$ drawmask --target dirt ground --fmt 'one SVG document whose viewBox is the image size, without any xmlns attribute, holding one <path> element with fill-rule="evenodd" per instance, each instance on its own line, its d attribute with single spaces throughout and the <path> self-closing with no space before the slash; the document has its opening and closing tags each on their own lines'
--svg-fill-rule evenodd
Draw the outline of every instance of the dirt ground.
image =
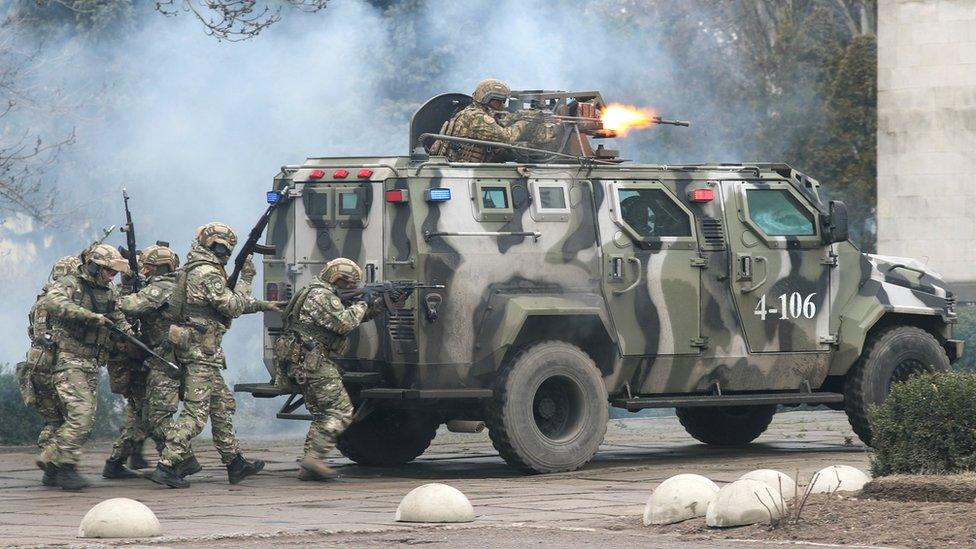
<svg viewBox="0 0 976 549">
<path fill-rule="evenodd" d="M 240 485 L 229 486 L 215 451 L 204 440 L 194 446 L 205 468 L 187 490 L 168 490 L 144 480 L 110 481 L 97 477 L 109 448 L 104 443 L 88 448 L 81 469 L 96 484 L 81 494 L 39 487 L 39 473 L 32 464 L 32 448 L 0 447 L 0 546 L 95 546 L 125 544 L 174 547 L 275 547 L 306 546 L 381 547 L 411 545 L 436 545 L 446 547 L 648 547 L 677 548 L 823 546 L 943 547 L 974 544 L 976 504 L 873 501 L 848 496 L 811 500 L 798 523 L 779 527 L 753 526 L 721 530 L 707 529 L 702 518 L 666 527 L 645 528 L 640 522 L 645 502 L 657 484 L 677 473 L 698 473 L 723 485 L 756 468 L 775 468 L 807 482 L 822 467 L 841 463 L 868 470 L 868 450 L 854 439 L 844 415 L 836 412 L 793 412 L 778 414 L 769 430 L 754 444 L 744 449 L 720 449 L 699 444 L 685 434 L 674 418 L 612 420 L 605 442 L 594 461 L 578 472 L 524 477 L 506 466 L 491 447 L 485 432 L 474 436 L 440 432 L 428 452 L 411 464 L 393 469 L 364 468 L 338 457 L 334 461 L 342 476 L 337 483 L 303 483 L 295 478 L 300 439 L 244 440 L 247 455 L 267 460 L 266 471 Z M 129 497 L 145 503 L 155 512 L 163 527 L 163 537 L 143 540 L 77 540 L 78 522 L 91 506 L 109 497 Z M 446 526 L 418 525 L 393 522 L 393 516 L 400 499 L 412 488 L 428 482 L 445 482 L 465 492 L 476 511 L 474 523 Z"/>
</svg>

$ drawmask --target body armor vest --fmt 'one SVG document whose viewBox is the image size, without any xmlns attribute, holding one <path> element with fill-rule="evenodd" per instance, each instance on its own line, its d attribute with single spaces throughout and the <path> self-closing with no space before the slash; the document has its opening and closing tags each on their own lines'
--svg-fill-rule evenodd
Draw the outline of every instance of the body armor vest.
<svg viewBox="0 0 976 549">
<path fill-rule="evenodd" d="M 109 331 L 93 322 L 66 319 L 58 317 L 50 317 L 49 322 L 52 329 L 52 335 L 60 350 L 91 358 L 106 354 L 109 337 Z M 116 305 L 113 291 L 108 287 L 99 287 L 79 276 L 69 275 L 71 292 L 70 298 L 71 302 L 94 313 L 108 314 L 114 311 Z"/>
</svg>

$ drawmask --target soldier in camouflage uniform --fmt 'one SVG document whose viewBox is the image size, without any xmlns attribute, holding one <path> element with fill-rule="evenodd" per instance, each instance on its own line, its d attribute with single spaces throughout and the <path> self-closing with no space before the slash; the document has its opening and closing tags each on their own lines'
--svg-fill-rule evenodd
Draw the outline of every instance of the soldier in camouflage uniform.
<svg viewBox="0 0 976 549">
<path fill-rule="evenodd" d="M 146 248 L 140 257 L 142 275 L 147 278 L 147 284 L 138 293 L 123 297 L 120 302 L 120 308 L 128 317 L 139 319 L 148 345 L 160 355 L 175 361 L 173 346 L 168 337 L 174 318 L 168 311 L 168 301 L 176 285 L 176 270 L 179 265 L 178 255 L 166 246 L 155 245 Z M 162 450 L 167 429 L 178 408 L 183 375 L 160 363 L 150 356 L 147 360 L 146 400 L 143 410 L 144 420 L 151 435 L 157 442 L 157 449 Z M 183 477 L 198 473 L 202 467 L 192 453 L 178 465 L 178 474 Z"/>
<path fill-rule="evenodd" d="M 329 356 L 333 354 L 341 354 L 348 334 L 381 308 L 359 300 L 346 308 L 337 295 L 337 289 L 354 288 L 362 279 L 362 269 L 354 262 L 343 257 L 328 262 L 311 284 L 296 294 L 282 314 L 286 333 L 275 342 L 275 357 L 281 367 L 278 376 L 286 376 L 297 384 L 305 398 L 306 406 L 313 418 L 306 439 L 299 474 L 301 480 L 323 480 L 337 476 L 325 461 L 328 452 L 335 446 L 336 440 L 351 422 L 353 407 L 343 384 L 339 369 Z"/>
<path fill-rule="evenodd" d="M 53 384 L 61 404 L 64 421 L 56 430 L 51 440 L 52 448 L 50 460 L 44 464 L 46 469 L 53 468 L 57 485 L 67 490 L 80 490 L 90 484 L 77 473 L 76 466 L 81 456 L 81 448 L 89 437 L 94 423 L 99 368 L 118 344 L 113 341 L 109 327 L 114 327 L 129 333 L 131 329 L 123 314 L 116 307 L 118 292 L 112 280 L 118 272 L 127 272 L 128 265 L 119 252 L 110 246 L 99 244 L 85 252 L 83 265 L 73 273 L 61 278 L 52 285 L 42 301 L 52 327 L 52 338 L 56 346 L 56 357 L 53 370 Z"/>
<path fill-rule="evenodd" d="M 510 88 L 504 83 L 495 79 L 485 79 L 478 83 L 472 95 L 472 103 L 458 112 L 442 125 L 440 133 L 445 135 L 511 144 L 528 140 L 536 144 L 553 138 L 548 132 L 539 132 L 540 122 L 529 118 L 515 118 L 509 125 L 495 118 L 505 112 L 502 110 L 510 95 Z M 468 162 L 477 163 L 494 161 L 487 146 L 451 143 L 438 140 L 431 147 L 430 154 L 445 156 L 453 162 Z"/>
<path fill-rule="evenodd" d="M 276 309 L 275 303 L 258 300 L 251 296 L 251 284 L 255 271 L 249 257 L 242 271 L 240 281 L 232 292 L 227 286 L 227 275 L 224 268 L 237 241 L 236 235 L 226 224 L 213 222 L 200 227 L 187 258 L 187 263 L 178 273 L 174 288 L 168 302 L 175 321 L 169 330 L 169 340 L 174 346 L 176 359 L 185 369 L 185 398 L 183 411 L 165 430 L 165 445 L 156 469 L 151 477 L 154 482 L 176 488 L 188 487 L 189 483 L 179 475 L 181 464 L 192 456 L 191 440 L 202 432 L 209 416 L 212 421 L 213 441 L 227 469 L 229 480 L 233 485 L 263 469 L 264 461 L 250 462 L 244 459 L 231 420 L 235 407 L 234 397 L 221 376 L 221 370 L 226 367 L 224 353 L 220 345 L 223 336 L 233 319 L 243 314 Z"/>
<path fill-rule="evenodd" d="M 108 361 L 111 391 L 125 396 L 126 406 L 123 415 L 120 435 L 113 445 L 112 453 L 106 461 L 102 474 L 103 478 L 116 479 L 132 478 L 140 476 L 123 465 L 128 457 L 131 469 L 140 469 L 148 467 L 143 455 L 144 440 L 150 435 L 156 442 L 157 449 L 162 449 L 163 435 L 153 429 L 150 423 L 148 387 L 152 358 L 135 358 L 125 354 Z M 145 304 L 155 305 L 153 312 L 165 302 L 165 297 L 160 298 L 161 290 L 147 290 L 148 284 L 165 275 L 170 274 L 179 266 L 178 256 L 167 247 L 156 244 L 147 248 L 139 254 L 140 272 L 136 275 L 146 279 L 137 299 L 131 291 L 131 285 L 123 285 L 120 307 L 130 321 L 136 320 L 148 308 Z M 167 333 L 148 333 L 156 326 L 150 323 L 158 318 L 148 318 L 142 325 L 142 335 L 151 348 L 159 345 L 156 340 L 166 339 Z M 157 368 L 168 369 L 157 364 Z"/>
<path fill-rule="evenodd" d="M 41 454 L 38 460 L 44 470 L 42 484 L 46 486 L 56 486 L 55 470 L 46 466 L 53 456 L 52 437 L 64 419 L 52 378 L 52 369 L 56 353 L 47 312 L 42 302 L 48 291 L 55 281 L 77 270 L 81 263 L 78 257 L 68 256 L 57 261 L 52 268 L 49 280 L 43 288 L 29 314 L 28 335 L 32 344 L 25 361 L 17 364 L 16 373 L 23 401 L 27 407 L 34 407 L 45 422 L 36 441 Z"/>
</svg>

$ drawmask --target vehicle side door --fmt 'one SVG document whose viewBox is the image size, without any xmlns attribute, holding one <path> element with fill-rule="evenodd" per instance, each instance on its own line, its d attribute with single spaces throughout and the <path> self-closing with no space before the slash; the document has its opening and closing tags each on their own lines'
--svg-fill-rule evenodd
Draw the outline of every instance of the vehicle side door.
<svg viewBox="0 0 976 549">
<path fill-rule="evenodd" d="M 831 257 L 821 238 L 820 216 L 808 199 L 786 181 L 767 181 L 759 182 L 723 181 L 732 260 L 731 292 L 741 319 L 750 353 L 828 350 Z"/>
</svg>

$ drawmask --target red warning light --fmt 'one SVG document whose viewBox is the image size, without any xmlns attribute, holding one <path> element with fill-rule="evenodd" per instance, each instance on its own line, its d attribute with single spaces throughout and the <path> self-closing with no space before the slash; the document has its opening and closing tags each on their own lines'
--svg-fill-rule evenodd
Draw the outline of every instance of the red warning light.
<svg viewBox="0 0 976 549">
<path fill-rule="evenodd" d="M 312 171 L 311 171 L 308 177 L 310 179 L 320 179 L 324 177 L 326 173 L 322 170 L 317 169 Z"/>
<path fill-rule="evenodd" d="M 408 191 L 404 189 L 395 189 L 393 190 L 389 190 L 385 192 L 385 198 L 388 203 L 404 203 L 408 201 Z"/>
<path fill-rule="evenodd" d="M 711 202 L 714 198 L 714 190 L 709 188 L 701 188 L 699 189 L 695 189 L 690 192 L 690 200 L 693 202 Z"/>
<path fill-rule="evenodd" d="M 357 174 L 358 179 L 359 178 L 370 178 L 373 173 L 372 169 L 368 169 L 364 168 L 365 169 L 360 169 Z"/>
<path fill-rule="evenodd" d="M 336 179 L 342 179 L 346 178 L 349 174 L 350 173 L 346 170 L 344 169 L 334 170 L 333 177 Z"/>
</svg>

